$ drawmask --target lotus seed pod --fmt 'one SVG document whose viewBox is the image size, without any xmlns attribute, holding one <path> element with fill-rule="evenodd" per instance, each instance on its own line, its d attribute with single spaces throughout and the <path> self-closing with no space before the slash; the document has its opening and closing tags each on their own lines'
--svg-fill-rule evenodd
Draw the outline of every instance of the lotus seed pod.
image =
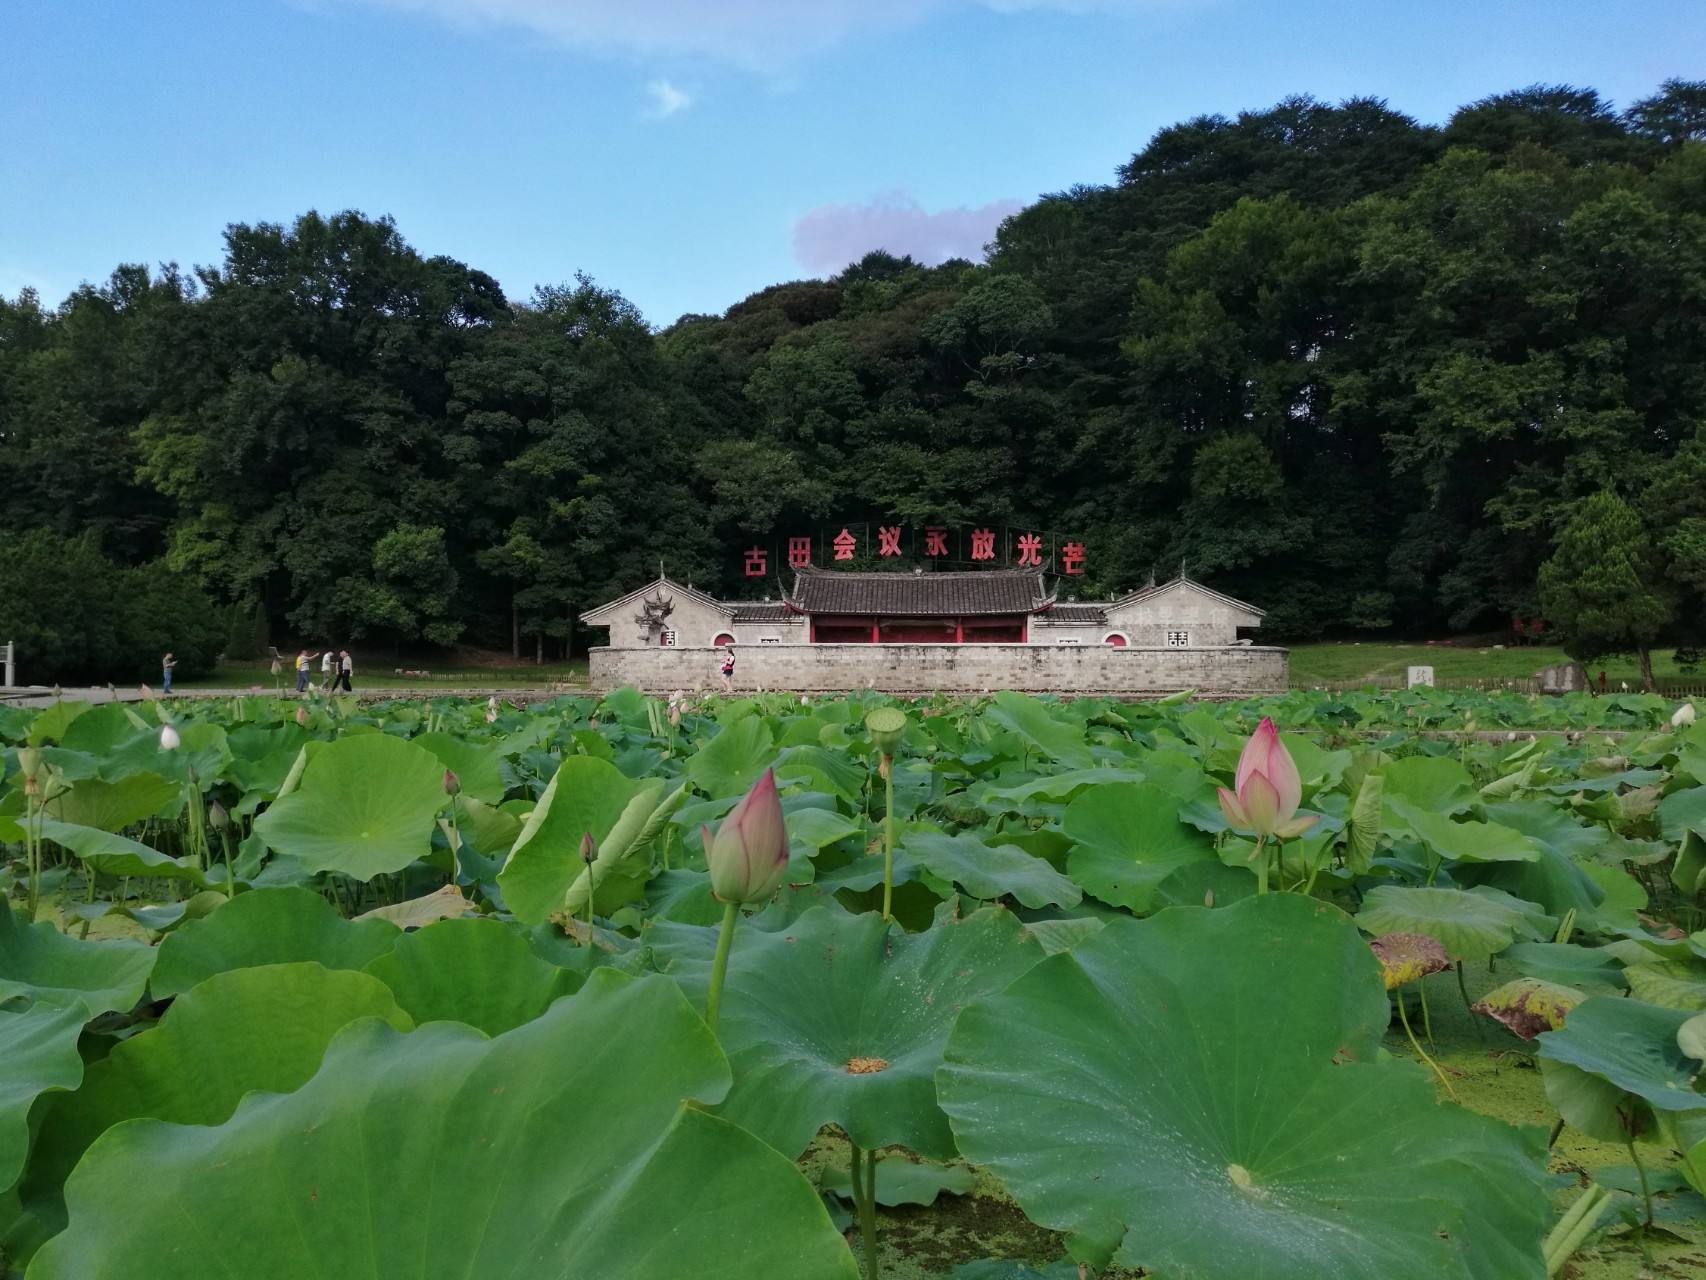
<svg viewBox="0 0 1706 1280">
<path fill-rule="evenodd" d="M 880 707 L 872 710 L 865 716 L 865 724 L 873 743 L 881 754 L 886 757 L 893 756 L 900 747 L 904 736 L 906 721 L 905 713 L 894 707 Z"/>
</svg>

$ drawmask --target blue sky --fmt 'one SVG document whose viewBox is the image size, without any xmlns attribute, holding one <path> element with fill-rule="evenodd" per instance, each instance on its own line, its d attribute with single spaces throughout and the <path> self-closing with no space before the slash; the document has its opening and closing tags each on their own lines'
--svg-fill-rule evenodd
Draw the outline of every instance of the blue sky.
<svg viewBox="0 0 1706 1280">
<path fill-rule="evenodd" d="M 1385 96 L 1394 107 L 1435 122 L 1467 100 L 1541 80 L 1593 86 L 1623 106 L 1669 77 L 1706 78 L 1706 17 L 1698 0 L 1649 0 L 1636 12 L 1598 0 L 715 0 L 6 0 L 0 12 L 0 294 L 33 285 L 51 302 L 123 261 L 217 262 L 227 222 L 284 221 L 309 208 L 389 213 L 421 252 L 451 254 L 494 274 L 514 297 L 582 270 L 631 297 L 657 325 L 688 311 L 719 311 L 767 283 L 825 273 L 880 242 L 927 257 L 975 250 L 1004 212 L 1073 183 L 1104 181 L 1161 126 L 1199 113 L 1265 106 L 1288 94 Z"/>
</svg>

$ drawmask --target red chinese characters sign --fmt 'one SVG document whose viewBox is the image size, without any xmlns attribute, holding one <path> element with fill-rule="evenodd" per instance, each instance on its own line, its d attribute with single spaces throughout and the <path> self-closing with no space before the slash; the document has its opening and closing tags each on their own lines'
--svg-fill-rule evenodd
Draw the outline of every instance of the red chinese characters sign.
<svg viewBox="0 0 1706 1280">
<path fill-rule="evenodd" d="M 913 558 L 946 566 L 957 563 L 990 568 L 1001 566 L 1069 576 L 1084 576 L 1088 560 L 1085 541 L 1035 529 L 1020 527 L 922 525 L 911 531 L 900 523 L 834 525 L 810 535 L 795 533 L 767 547 L 755 545 L 744 550 L 743 576 L 755 579 L 768 576 L 777 558 L 794 570 L 815 566 L 875 567 L 873 562 Z"/>
</svg>

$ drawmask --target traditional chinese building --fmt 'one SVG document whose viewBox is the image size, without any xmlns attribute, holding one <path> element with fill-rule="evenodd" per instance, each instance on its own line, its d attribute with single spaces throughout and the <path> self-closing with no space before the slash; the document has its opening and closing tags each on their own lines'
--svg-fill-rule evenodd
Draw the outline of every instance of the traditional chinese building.
<svg viewBox="0 0 1706 1280">
<path fill-rule="evenodd" d="M 1182 576 L 1101 602 L 1061 599 L 1040 570 L 857 572 L 804 567 L 795 570 L 793 584 L 774 601 L 725 601 L 664 577 L 582 616 L 588 626 L 609 628 L 609 644 L 592 652 L 594 687 L 633 683 L 649 688 L 685 688 L 714 683 L 714 651 L 731 644 L 737 651 L 737 683 L 742 687 L 821 689 L 873 687 L 912 691 L 977 687 L 1144 692 L 1193 687 L 1245 692 L 1285 687 L 1285 650 L 1254 646 L 1241 632 L 1261 626 L 1262 610 Z M 1123 656 L 1043 655 L 1042 650 L 1091 650 Z M 975 649 L 977 657 L 954 659 L 951 651 Z"/>
</svg>

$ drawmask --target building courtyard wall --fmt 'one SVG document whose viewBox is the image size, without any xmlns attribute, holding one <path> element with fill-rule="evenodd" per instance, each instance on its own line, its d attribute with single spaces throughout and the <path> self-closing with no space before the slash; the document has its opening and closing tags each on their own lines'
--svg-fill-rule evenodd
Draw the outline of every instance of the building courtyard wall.
<svg viewBox="0 0 1706 1280">
<path fill-rule="evenodd" d="M 1007 689 L 1033 692 L 1132 694 L 1163 694 L 1187 689 L 1240 694 L 1283 692 L 1288 684 L 1288 649 L 1263 646 L 1183 649 L 1031 644 L 938 645 L 934 644 L 778 644 L 739 648 L 735 689 L 833 692 L 866 689 L 911 693 L 935 691 L 968 694 Z M 628 685 L 649 692 L 721 688 L 718 651 L 709 648 L 633 649 L 605 647 L 590 651 L 590 683 L 597 692 Z"/>
</svg>

